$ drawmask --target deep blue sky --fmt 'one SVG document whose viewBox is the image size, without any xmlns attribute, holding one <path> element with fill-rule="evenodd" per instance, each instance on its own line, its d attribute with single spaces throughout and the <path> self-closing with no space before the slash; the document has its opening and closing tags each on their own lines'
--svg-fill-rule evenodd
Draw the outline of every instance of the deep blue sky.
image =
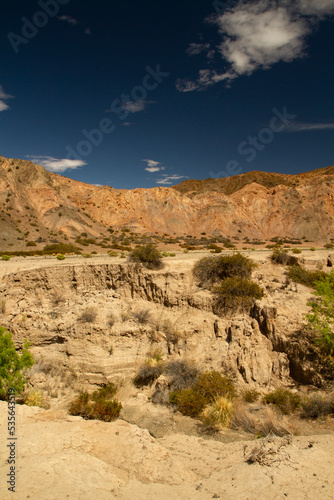
<svg viewBox="0 0 334 500">
<path fill-rule="evenodd" d="M 333 165 L 334 123 L 334 0 L 279 0 L 275 2 L 267 0 L 214 2 L 202 0 L 161 0 L 157 1 L 83 0 L 13 0 L 2 5 L 0 100 L 0 154 L 5 157 L 31 159 L 53 171 L 74 179 L 95 184 L 107 184 L 117 188 L 169 186 L 188 178 L 203 179 L 256 170 L 291 174 Z M 146 78 L 147 90 L 143 89 L 143 79 L 159 65 L 163 76 Z M 86 137 L 82 130 L 89 132 L 101 126 L 110 132 Z M 274 118 L 285 110 L 289 116 L 285 122 Z M 40 14 L 49 4 L 57 15 Z M 27 21 L 44 26 L 27 30 Z"/>
</svg>

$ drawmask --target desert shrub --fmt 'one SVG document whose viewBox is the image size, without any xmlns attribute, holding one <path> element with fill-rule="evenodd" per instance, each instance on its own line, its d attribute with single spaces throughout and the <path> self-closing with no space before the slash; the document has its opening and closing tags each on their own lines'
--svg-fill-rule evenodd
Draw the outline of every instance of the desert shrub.
<svg viewBox="0 0 334 500">
<path fill-rule="evenodd" d="M 316 251 L 316 248 L 315 247 L 311 247 L 310 250 L 312 251 Z"/>
<path fill-rule="evenodd" d="M 6 255 L 2 255 L 1 260 L 5 261 L 9 261 L 10 260 L 10 256 L 9 256 L 5 254 Z"/>
<path fill-rule="evenodd" d="M 130 261 L 134 262 L 141 263 L 146 267 L 150 269 L 159 269 L 163 266 L 161 254 L 153 244 L 148 244 L 144 246 L 138 246 L 131 252 L 130 257 Z"/>
<path fill-rule="evenodd" d="M 242 393 L 242 400 L 248 403 L 252 403 L 257 401 L 260 395 L 260 393 L 254 389 L 250 389 L 248 390 L 244 390 Z"/>
<path fill-rule="evenodd" d="M 199 394 L 190 388 L 191 389 L 184 389 L 180 391 L 175 391 L 170 394 L 170 404 L 176 404 L 178 410 L 184 415 L 189 416 L 195 418 L 199 417 L 199 416 L 204 409 L 207 404 L 207 400 L 204 395 Z"/>
<path fill-rule="evenodd" d="M 140 367 L 138 372 L 133 381 L 134 385 L 137 387 L 142 387 L 147 385 L 151 385 L 163 372 L 163 364 L 159 361 L 158 363 L 155 359 L 148 360 Z"/>
<path fill-rule="evenodd" d="M 275 249 L 274 250 L 270 258 L 275 263 L 285 265 L 298 265 L 298 259 L 288 254 L 287 250 Z"/>
<path fill-rule="evenodd" d="M 231 255 L 225 255 L 217 257 L 206 257 L 199 260 L 195 265 L 193 269 L 193 273 L 200 283 L 206 285 L 211 285 L 216 282 L 228 278 L 237 277 L 247 279 L 251 277 L 252 271 L 256 264 L 250 259 L 239 253 Z"/>
<path fill-rule="evenodd" d="M 219 310 L 237 310 L 252 306 L 256 299 L 261 299 L 264 293 L 262 288 L 256 283 L 250 280 L 236 276 L 226 279 L 214 288 L 214 292 L 216 295 L 216 305 Z"/>
<path fill-rule="evenodd" d="M 34 406 L 42 408 L 47 408 L 47 404 L 43 395 L 43 394 L 40 390 L 32 389 L 27 395 L 24 399 L 24 404 L 28 405 L 29 406 Z"/>
<path fill-rule="evenodd" d="M 315 344 L 319 346 L 324 354 L 330 357 L 333 363 L 334 351 L 334 270 L 328 275 L 327 275 L 315 283 L 315 291 L 316 299 L 308 302 L 312 309 L 312 312 L 307 315 L 308 325 L 314 334 L 315 338 L 314 340 Z"/>
<path fill-rule="evenodd" d="M 27 248 L 28 247 L 38 246 L 36 244 L 36 242 L 32 241 L 28 241 L 26 244 Z"/>
<path fill-rule="evenodd" d="M 108 253 L 109 256 L 112 257 L 116 257 L 118 256 L 118 252 L 117 252 L 113 250 L 109 250 Z"/>
<path fill-rule="evenodd" d="M 52 297 L 52 301 L 54 306 L 58 306 L 60 303 L 65 302 L 65 298 L 63 292 L 60 290 L 55 290 Z"/>
<path fill-rule="evenodd" d="M 132 312 L 132 316 L 141 324 L 146 324 L 149 322 L 151 313 L 150 313 L 149 309 L 143 309 L 139 310 Z"/>
<path fill-rule="evenodd" d="M 265 395 L 263 399 L 263 403 L 271 404 L 275 405 L 283 414 L 287 415 L 297 410 L 301 405 L 301 396 L 298 394 L 293 392 L 286 389 L 279 388 L 274 391 Z"/>
<path fill-rule="evenodd" d="M 112 312 L 108 314 L 107 321 L 108 326 L 112 327 L 116 322 L 117 320 L 116 316 L 112 313 Z"/>
<path fill-rule="evenodd" d="M 304 285 L 310 287 L 314 287 L 317 281 L 327 276 L 326 272 L 316 271 L 311 271 L 304 268 L 298 265 L 294 265 L 289 268 L 287 273 L 287 277 L 293 281 Z"/>
<path fill-rule="evenodd" d="M 89 307 L 87 307 L 81 314 L 78 319 L 79 319 L 79 321 L 86 323 L 92 323 L 96 320 L 97 314 L 97 312 L 95 308 L 91 306 Z"/>
<path fill-rule="evenodd" d="M 58 254 L 56 258 L 58 259 L 56 260 L 64 260 L 65 258 L 66 257 L 62 254 Z"/>
<path fill-rule="evenodd" d="M 223 396 L 221 396 L 214 401 L 211 405 L 205 407 L 201 415 L 201 419 L 204 424 L 211 427 L 216 428 L 221 428 L 228 427 L 232 421 L 233 411 L 233 402 L 229 399 Z"/>
<path fill-rule="evenodd" d="M 183 389 L 190 388 L 198 378 L 199 374 L 199 370 L 191 363 L 185 360 L 175 360 L 168 363 L 166 371 L 167 373 L 169 385 L 173 390 L 179 391 Z"/>
<path fill-rule="evenodd" d="M 193 386 L 193 390 L 198 394 L 203 395 L 208 403 L 212 403 L 217 397 L 224 396 L 232 399 L 236 397 L 236 391 L 233 382 L 229 378 L 224 376 L 215 370 L 210 372 L 205 372 L 201 374 L 196 382 Z"/>
<path fill-rule="evenodd" d="M 292 251 L 293 254 L 301 254 L 302 252 L 300 249 L 296 248 L 295 247 Z"/>
<path fill-rule="evenodd" d="M 240 401 L 236 401 L 234 404 L 231 426 L 236 429 L 242 429 L 259 437 L 264 437 L 270 435 L 282 436 L 293 433 L 294 430 L 292 425 L 282 413 L 278 412 L 274 409 L 270 407 L 265 408 L 264 412 L 261 412 L 260 416 L 255 416 L 254 413 L 250 412 L 248 407 Z"/>
<path fill-rule="evenodd" d="M 9 389 L 13 389 L 17 395 L 22 391 L 27 381 L 27 373 L 34 363 L 33 357 L 29 351 L 29 343 L 24 340 L 23 348 L 20 355 L 16 352 L 15 346 L 12 340 L 12 334 L 4 328 L 0 326 L 0 399 L 7 399 Z"/>
<path fill-rule="evenodd" d="M 56 243 L 54 244 L 46 245 L 43 250 L 43 254 L 52 254 L 57 253 L 61 254 L 74 253 L 78 254 L 80 251 L 78 247 L 72 244 L 60 243 Z"/>
<path fill-rule="evenodd" d="M 90 253 L 81 253 L 81 256 L 84 258 L 92 258 L 92 254 Z"/>
<path fill-rule="evenodd" d="M 6 312 L 6 301 L 3 299 L 2 298 L 0 305 L 0 312 L 1 314 L 5 314 Z"/>
<path fill-rule="evenodd" d="M 109 384 L 102 387 L 90 394 L 86 391 L 79 394 L 69 405 L 69 413 L 72 415 L 80 416 L 86 419 L 95 419 L 110 422 L 118 418 L 123 405 L 118 400 L 114 398 L 118 389 L 114 384 Z"/>
<path fill-rule="evenodd" d="M 315 393 L 309 395 L 302 399 L 301 406 L 301 410 L 300 417 L 308 419 L 315 419 L 321 416 L 330 415 L 328 414 L 334 413 L 334 400 L 333 396 L 330 397 Z"/>
</svg>

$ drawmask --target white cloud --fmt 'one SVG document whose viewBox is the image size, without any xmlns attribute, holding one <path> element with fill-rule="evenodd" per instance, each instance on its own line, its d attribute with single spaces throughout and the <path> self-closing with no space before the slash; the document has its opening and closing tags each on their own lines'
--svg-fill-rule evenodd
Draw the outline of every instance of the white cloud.
<svg viewBox="0 0 334 500">
<path fill-rule="evenodd" d="M 87 35 L 91 35 L 91 29 L 90 28 L 86 28 L 84 31 L 85 34 Z"/>
<path fill-rule="evenodd" d="M 131 113 L 135 113 L 144 111 L 147 106 L 154 103 L 154 101 L 137 100 L 135 101 L 130 101 L 124 102 L 122 106 L 124 110 L 125 110 Z"/>
<path fill-rule="evenodd" d="M 147 167 L 144 169 L 150 173 L 153 173 L 165 170 L 165 167 L 161 165 L 161 163 L 154 160 L 146 159 L 144 159 L 140 161 L 142 161 L 147 163 Z"/>
<path fill-rule="evenodd" d="M 197 55 L 205 51 L 207 51 L 210 49 L 210 45 L 209 43 L 205 44 L 199 43 L 191 43 L 188 48 L 187 47 L 186 53 L 191 56 L 193 55 Z"/>
<path fill-rule="evenodd" d="M 231 7 L 218 15 L 214 15 L 207 19 L 212 25 L 216 26 L 221 37 L 221 41 L 217 48 L 225 66 L 224 70 L 200 69 L 197 79 L 178 79 L 175 87 L 181 92 L 200 91 L 224 79 L 229 84 L 234 79 L 242 75 L 249 75 L 259 69 L 268 69 L 273 65 L 279 62 L 289 62 L 305 56 L 306 38 L 317 23 L 322 19 L 334 13 L 334 0 L 296 0 L 292 2 L 288 0 L 278 0 L 274 2 L 270 0 L 255 0 L 251 2 L 244 0 L 240 0 Z M 197 45 L 205 47 L 209 44 L 190 44 L 187 52 L 191 55 L 195 54 Z M 209 49 L 211 59 L 214 54 Z"/>
<path fill-rule="evenodd" d="M 37 164 L 43 166 L 47 170 L 54 173 L 61 173 L 67 170 L 74 170 L 83 166 L 87 164 L 87 163 L 81 160 L 59 159 L 54 158 L 49 156 L 27 156 L 31 161 Z"/>
<path fill-rule="evenodd" d="M 334 13 L 334 0 L 299 0 L 298 3 L 300 12 L 305 15 L 313 15 L 321 17 Z"/>
<path fill-rule="evenodd" d="M 78 20 L 70 16 L 66 15 L 61 15 L 63 16 L 58 16 L 58 19 L 61 21 L 63 21 L 73 25 L 77 25 L 78 24 Z"/>
<path fill-rule="evenodd" d="M 8 99 L 13 98 L 13 96 L 8 94 L 4 91 L 2 86 L 0 84 L 0 112 L 10 109 L 10 108 L 6 102 L 4 102 Z"/>
<path fill-rule="evenodd" d="M 162 178 L 156 181 L 157 184 L 166 185 L 170 185 L 174 183 L 174 181 L 178 181 L 179 180 L 189 178 L 186 176 L 184 176 L 176 174 L 173 175 L 163 174 Z"/>
<path fill-rule="evenodd" d="M 334 123 L 302 123 L 294 122 L 287 127 L 287 131 L 290 132 L 308 131 L 313 130 L 334 130 Z"/>
<path fill-rule="evenodd" d="M 122 123 L 122 126 L 127 127 L 132 125 L 131 122 L 126 122 Z"/>
</svg>

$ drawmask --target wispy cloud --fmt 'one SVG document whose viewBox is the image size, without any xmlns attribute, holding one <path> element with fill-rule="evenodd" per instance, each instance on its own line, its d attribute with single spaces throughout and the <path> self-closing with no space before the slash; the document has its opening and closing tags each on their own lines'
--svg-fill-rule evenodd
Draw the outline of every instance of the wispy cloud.
<svg viewBox="0 0 334 500">
<path fill-rule="evenodd" d="M 81 21 L 68 15 L 61 15 L 63 16 L 58 16 L 58 20 L 69 24 L 73 26 L 82 26 L 83 24 Z M 84 28 L 84 34 L 89 35 L 91 35 L 91 30 L 89 27 L 85 27 L 87 28 Z"/>
<path fill-rule="evenodd" d="M 138 100 L 134 101 L 127 101 L 123 103 L 123 109 L 131 113 L 135 113 L 144 111 L 149 104 L 153 104 L 155 102 L 153 101 L 141 100 Z"/>
<path fill-rule="evenodd" d="M 61 15 L 63 16 L 58 16 L 58 18 L 60 21 L 67 22 L 69 24 L 76 25 L 80 22 L 78 20 L 70 16 L 66 15 Z"/>
<path fill-rule="evenodd" d="M 178 181 L 179 180 L 189 178 L 186 176 L 184 176 L 176 174 L 171 175 L 165 174 L 164 173 L 160 179 L 156 181 L 157 184 L 164 185 L 170 185 L 174 184 L 174 181 Z"/>
<path fill-rule="evenodd" d="M 5 102 L 7 100 L 11 98 L 13 98 L 13 96 L 8 94 L 4 91 L 2 86 L 0 84 L 0 112 L 10 109 L 9 105 Z"/>
<path fill-rule="evenodd" d="M 61 173 L 67 170 L 74 170 L 79 168 L 87 164 L 87 163 L 81 160 L 59 159 L 54 158 L 49 156 L 27 156 L 29 160 L 37 164 L 43 166 L 47 170 L 54 173 Z"/>
<path fill-rule="evenodd" d="M 196 79 L 187 78 L 177 80 L 176 87 L 180 92 L 198 91 L 225 80 L 228 85 L 232 80 L 243 75 L 249 75 L 259 69 L 268 69 L 280 61 L 289 62 L 306 56 L 306 38 L 318 22 L 334 13 L 334 0 L 297 0 L 293 2 L 289 0 L 256 0 L 252 2 L 244 0 L 239 0 L 235 5 L 220 14 L 209 17 L 207 21 L 217 28 L 222 41 L 217 46 L 209 48 L 206 43 L 198 44 L 190 44 L 187 53 L 192 56 L 206 49 L 212 59 L 214 52 L 220 56 L 224 66 L 223 70 L 201 69 Z"/>
<path fill-rule="evenodd" d="M 191 43 L 188 48 L 187 47 L 186 53 L 191 56 L 193 55 L 197 55 L 210 49 L 210 44 L 208 43 L 205 44 L 201 43 Z"/>
<path fill-rule="evenodd" d="M 152 173 L 153 173 L 165 170 L 165 167 L 159 162 L 154 160 L 148 159 L 144 159 L 140 161 L 146 162 L 147 166 L 145 169 L 147 172 Z"/>
<path fill-rule="evenodd" d="M 312 131 L 310 130 L 334 130 L 334 123 L 303 123 L 293 122 L 287 127 L 286 131 L 289 132 Z"/>
</svg>

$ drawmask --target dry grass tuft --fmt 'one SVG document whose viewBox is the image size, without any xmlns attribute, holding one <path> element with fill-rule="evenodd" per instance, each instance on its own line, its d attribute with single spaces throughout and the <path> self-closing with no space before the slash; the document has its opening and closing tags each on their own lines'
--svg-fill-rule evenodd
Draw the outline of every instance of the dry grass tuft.
<svg viewBox="0 0 334 500">
<path fill-rule="evenodd" d="M 257 463 L 263 466 L 271 466 L 278 465 L 283 462 L 291 462 L 290 454 L 286 450 L 287 446 L 292 443 L 292 436 L 285 436 L 281 439 L 278 438 L 272 435 L 268 435 L 266 438 L 262 439 L 248 452 L 248 445 L 244 445 L 244 458 L 247 463 L 252 464 Z"/>
</svg>

